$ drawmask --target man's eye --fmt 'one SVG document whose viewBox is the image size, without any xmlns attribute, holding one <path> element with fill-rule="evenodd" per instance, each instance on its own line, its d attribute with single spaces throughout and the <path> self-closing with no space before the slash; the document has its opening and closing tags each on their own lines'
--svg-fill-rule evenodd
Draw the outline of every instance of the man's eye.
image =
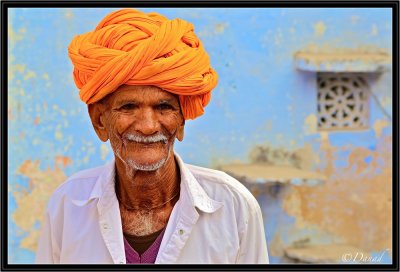
<svg viewBox="0 0 400 272">
<path fill-rule="evenodd" d="M 132 103 L 127 103 L 129 104 L 126 104 L 119 108 L 122 110 L 132 110 L 136 108 L 136 105 Z"/>
<path fill-rule="evenodd" d="M 163 103 L 164 104 L 160 104 L 155 107 L 159 110 L 169 110 L 173 109 L 173 106 L 169 104 Z"/>
</svg>

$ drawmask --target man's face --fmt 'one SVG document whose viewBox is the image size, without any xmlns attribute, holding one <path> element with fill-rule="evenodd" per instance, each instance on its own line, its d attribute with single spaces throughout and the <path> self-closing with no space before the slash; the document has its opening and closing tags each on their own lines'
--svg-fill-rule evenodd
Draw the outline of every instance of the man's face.
<svg viewBox="0 0 400 272">
<path fill-rule="evenodd" d="M 182 140 L 183 134 L 184 120 L 181 111 L 178 97 L 159 88 L 154 86 L 130 86 L 124 85 L 108 96 L 101 102 L 104 113 L 102 119 L 107 135 L 113 149 L 117 162 L 119 160 L 132 170 L 153 171 L 162 167 L 167 160 L 173 153 L 173 146 L 175 138 Z"/>
</svg>

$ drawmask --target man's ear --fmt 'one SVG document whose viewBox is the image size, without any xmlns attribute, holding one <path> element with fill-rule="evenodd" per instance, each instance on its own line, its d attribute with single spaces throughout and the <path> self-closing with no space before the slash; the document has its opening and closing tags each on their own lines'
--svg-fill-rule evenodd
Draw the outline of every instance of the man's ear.
<svg viewBox="0 0 400 272">
<path fill-rule="evenodd" d="M 88 110 L 91 120 L 91 121 L 96 133 L 101 141 L 105 142 L 108 140 L 108 136 L 107 127 L 105 123 L 105 108 L 99 101 L 98 103 L 90 104 L 88 106 Z"/>
<path fill-rule="evenodd" d="M 178 127 L 176 137 L 179 141 L 182 141 L 184 137 L 184 129 L 185 121 L 184 119 L 182 125 Z"/>
</svg>

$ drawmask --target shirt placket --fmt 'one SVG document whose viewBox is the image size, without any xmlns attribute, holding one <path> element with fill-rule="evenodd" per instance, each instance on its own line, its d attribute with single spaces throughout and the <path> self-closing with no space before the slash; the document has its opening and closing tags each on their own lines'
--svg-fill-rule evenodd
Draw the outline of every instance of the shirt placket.
<svg viewBox="0 0 400 272">
<path fill-rule="evenodd" d="M 179 219 L 169 240 L 163 252 L 159 252 L 160 256 L 157 258 L 156 263 L 175 263 L 179 256 L 188 239 L 193 228 L 198 219 L 199 215 L 197 212 L 194 212 L 192 216 L 189 217 L 181 214 Z"/>
<path fill-rule="evenodd" d="M 112 258 L 115 264 L 125 264 L 126 262 L 124 247 L 123 241 L 122 228 L 119 209 L 115 201 L 109 208 L 104 210 L 100 209 L 100 214 L 99 223 L 103 239 Z"/>
</svg>

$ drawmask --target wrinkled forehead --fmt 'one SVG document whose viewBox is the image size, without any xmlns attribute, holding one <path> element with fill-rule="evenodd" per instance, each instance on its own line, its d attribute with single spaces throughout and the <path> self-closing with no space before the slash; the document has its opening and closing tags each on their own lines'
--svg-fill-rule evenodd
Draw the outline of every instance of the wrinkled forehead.
<svg viewBox="0 0 400 272">
<path fill-rule="evenodd" d="M 168 92 L 156 86 L 146 85 L 142 86 L 138 85 L 121 85 L 117 90 L 103 98 L 100 102 L 103 104 L 112 104 L 119 101 L 124 100 L 130 100 L 138 102 L 151 102 L 156 103 L 165 100 L 179 104 L 179 99 L 178 95 Z"/>
</svg>

